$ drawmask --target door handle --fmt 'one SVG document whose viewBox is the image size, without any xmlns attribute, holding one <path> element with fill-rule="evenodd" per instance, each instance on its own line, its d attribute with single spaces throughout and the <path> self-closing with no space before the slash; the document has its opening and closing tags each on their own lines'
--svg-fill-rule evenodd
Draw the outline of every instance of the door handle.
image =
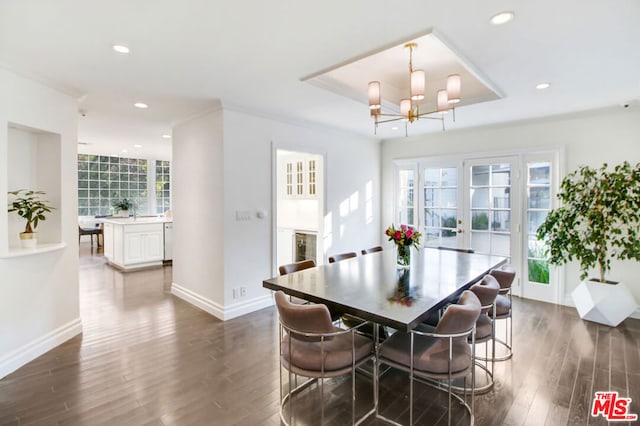
<svg viewBox="0 0 640 426">
<path fill-rule="evenodd" d="M 458 228 L 457 231 L 459 233 L 463 233 L 464 232 L 463 229 Z"/>
</svg>

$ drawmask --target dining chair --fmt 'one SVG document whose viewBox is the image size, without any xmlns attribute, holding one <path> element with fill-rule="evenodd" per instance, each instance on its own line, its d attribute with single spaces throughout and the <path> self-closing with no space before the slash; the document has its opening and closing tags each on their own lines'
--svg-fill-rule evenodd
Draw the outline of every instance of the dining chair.
<svg viewBox="0 0 640 426">
<path fill-rule="evenodd" d="M 280 275 L 286 275 L 295 272 L 311 268 L 316 266 L 316 262 L 312 259 L 309 259 L 279 266 L 279 271 Z"/>
<path fill-rule="evenodd" d="M 505 320 L 505 325 L 504 329 L 505 333 L 504 341 L 497 337 L 495 341 L 506 349 L 505 355 L 497 356 L 494 350 L 493 357 L 495 361 L 509 360 L 512 356 L 512 294 L 511 287 L 516 275 L 515 269 L 509 264 L 504 264 L 499 268 L 491 270 L 490 275 L 495 277 L 500 286 L 499 292 L 495 302 L 495 313 L 494 320 Z"/>
<path fill-rule="evenodd" d="M 91 240 L 91 247 L 93 247 L 93 236 L 96 235 L 97 246 L 100 247 L 100 236 L 104 236 L 104 232 L 102 224 L 96 224 L 96 226 L 92 228 L 84 228 L 79 225 L 79 235 L 78 239 L 80 245 L 80 240 L 83 235 L 89 235 Z"/>
<path fill-rule="evenodd" d="M 351 258 L 357 257 L 357 254 L 354 252 L 346 252 L 348 253 L 337 254 L 329 257 L 328 260 L 329 263 L 334 263 L 343 260 Z"/>
<path fill-rule="evenodd" d="M 500 286 L 496 279 L 490 275 L 485 275 L 481 281 L 473 285 L 470 289 L 477 297 L 481 305 L 481 312 L 476 322 L 475 341 L 476 345 L 484 343 L 484 357 L 480 357 L 476 356 L 476 365 L 485 372 L 485 383 L 479 386 L 477 379 L 474 388 L 475 392 L 486 392 L 494 385 L 494 362 L 493 355 L 495 351 L 495 323 L 493 319 L 495 315 L 495 301 L 499 291 Z M 489 342 L 492 342 L 491 358 L 488 353 Z M 490 369 L 489 362 L 491 363 Z"/>
<path fill-rule="evenodd" d="M 316 266 L 316 262 L 312 259 L 308 259 L 288 264 L 279 266 L 279 271 L 280 275 L 285 275 L 311 268 Z M 310 303 L 303 299 L 292 296 L 290 296 L 290 300 L 294 303 L 301 304 L 305 304 Z"/>
<path fill-rule="evenodd" d="M 320 424 L 324 424 L 324 379 L 337 377 L 351 373 L 351 424 L 356 425 L 355 410 L 356 395 L 355 386 L 355 368 L 374 357 L 373 341 L 355 332 L 357 328 L 345 330 L 334 326 L 328 309 L 324 304 L 299 305 L 291 303 L 281 290 L 274 294 L 279 315 L 280 369 L 280 418 L 285 425 L 291 425 L 294 418 L 294 395 L 302 391 L 314 381 L 319 381 L 321 403 Z M 288 391 L 283 396 L 282 375 L 282 366 L 288 371 Z M 300 376 L 311 379 L 292 389 L 293 375 Z M 362 420 L 376 409 L 372 408 L 358 420 Z M 284 413 L 284 406 L 288 403 L 288 421 Z"/>
<path fill-rule="evenodd" d="M 364 255 L 372 253 L 379 252 L 383 251 L 383 247 L 379 246 L 375 246 L 367 249 L 363 249 L 361 250 L 361 254 Z"/>
<path fill-rule="evenodd" d="M 427 379 L 425 383 L 448 393 L 448 424 L 451 424 L 451 398 L 456 398 L 469 413 L 472 425 L 474 420 L 475 352 L 475 325 L 481 311 L 481 303 L 473 292 L 466 290 L 461 296 L 457 304 L 451 305 L 446 309 L 439 323 L 432 332 L 415 329 L 408 332 L 396 332 L 380 345 L 378 362 L 408 372 L 410 377 L 409 398 L 409 421 L 413 425 L 413 408 L 414 380 Z M 452 381 L 457 378 L 462 378 L 464 382 L 463 397 L 452 393 Z M 470 406 L 466 400 L 466 376 L 471 372 Z M 472 345 L 467 341 L 470 336 Z M 448 384 L 443 387 L 443 380 Z"/>
</svg>

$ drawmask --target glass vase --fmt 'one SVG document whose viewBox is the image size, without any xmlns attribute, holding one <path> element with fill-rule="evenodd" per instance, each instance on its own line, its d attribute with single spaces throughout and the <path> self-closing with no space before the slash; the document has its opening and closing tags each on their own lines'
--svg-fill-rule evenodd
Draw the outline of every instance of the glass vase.
<svg viewBox="0 0 640 426">
<path fill-rule="evenodd" d="M 397 265 L 398 269 L 409 269 L 411 260 L 411 246 L 401 245 L 397 245 Z"/>
</svg>

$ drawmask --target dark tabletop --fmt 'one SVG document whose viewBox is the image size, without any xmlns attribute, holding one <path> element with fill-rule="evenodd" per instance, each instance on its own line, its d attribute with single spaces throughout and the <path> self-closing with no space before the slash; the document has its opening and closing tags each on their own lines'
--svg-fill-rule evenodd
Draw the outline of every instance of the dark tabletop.
<svg viewBox="0 0 640 426">
<path fill-rule="evenodd" d="M 506 257 L 423 248 L 419 251 L 413 251 L 410 270 L 400 270 L 396 267 L 395 250 L 391 249 L 301 271 L 263 281 L 263 287 L 273 290 L 281 290 L 288 294 L 314 302 L 326 304 L 332 312 L 348 313 L 407 332 L 480 279 L 492 269 L 506 263 Z"/>
</svg>

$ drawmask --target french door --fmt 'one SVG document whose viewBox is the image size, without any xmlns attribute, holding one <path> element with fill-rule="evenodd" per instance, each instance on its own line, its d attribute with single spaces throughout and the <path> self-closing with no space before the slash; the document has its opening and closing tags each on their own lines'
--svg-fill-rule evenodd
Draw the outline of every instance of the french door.
<svg viewBox="0 0 640 426">
<path fill-rule="evenodd" d="M 469 248 L 479 253 L 507 256 L 518 272 L 517 281 L 514 285 L 515 294 L 530 298 L 558 303 L 559 295 L 556 276 L 550 269 L 545 243 L 536 240 L 536 230 L 552 207 L 554 196 L 553 186 L 557 180 L 557 157 L 551 153 L 540 155 L 518 155 L 475 158 L 427 159 L 396 162 L 396 195 L 395 222 L 413 225 L 423 233 L 423 246 L 430 247 Z"/>
</svg>

